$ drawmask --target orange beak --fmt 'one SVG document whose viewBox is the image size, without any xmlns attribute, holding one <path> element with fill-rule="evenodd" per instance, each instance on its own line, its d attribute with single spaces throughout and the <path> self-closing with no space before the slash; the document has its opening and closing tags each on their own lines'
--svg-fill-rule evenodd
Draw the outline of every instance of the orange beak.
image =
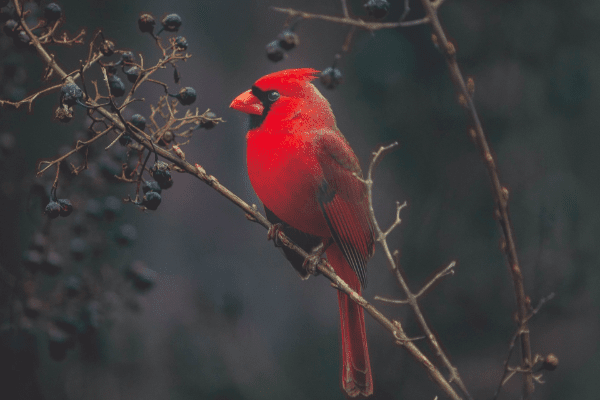
<svg viewBox="0 0 600 400">
<path fill-rule="evenodd" d="M 249 114 L 262 115 L 264 110 L 264 106 L 258 98 L 252 94 L 252 90 L 248 90 L 235 98 L 230 105 L 230 108 Z"/>
</svg>

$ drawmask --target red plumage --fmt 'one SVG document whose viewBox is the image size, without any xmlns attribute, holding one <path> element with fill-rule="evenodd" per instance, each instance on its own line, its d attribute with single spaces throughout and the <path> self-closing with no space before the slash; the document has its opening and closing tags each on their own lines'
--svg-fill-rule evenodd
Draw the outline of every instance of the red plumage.
<svg viewBox="0 0 600 400">
<path fill-rule="evenodd" d="M 362 176 L 358 160 L 347 141 L 338 129 L 329 103 L 310 82 L 318 71 L 311 69 L 295 69 L 277 72 L 260 78 L 251 89 L 238 96 L 230 107 L 251 115 L 251 125 L 247 135 L 247 163 L 249 177 L 255 191 L 273 222 L 283 222 L 294 240 L 305 240 L 300 245 L 310 252 L 316 238 L 323 240 L 333 239 L 334 243 L 327 250 L 328 260 L 338 275 L 359 293 L 366 284 L 366 262 L 374 252 L 374 235 L 368 212 L 365 186 L 355 175 Z M 348 397 L 367 396 L 373 393 L 372 378 L 367 345 L 363 309 L 351 300 L 343 292 L 339 292 L 342 352 L 342 386 Z M 297 269 L 302 270 L 293 254 L 286 252 L 288 258 Z"/>
</svg>

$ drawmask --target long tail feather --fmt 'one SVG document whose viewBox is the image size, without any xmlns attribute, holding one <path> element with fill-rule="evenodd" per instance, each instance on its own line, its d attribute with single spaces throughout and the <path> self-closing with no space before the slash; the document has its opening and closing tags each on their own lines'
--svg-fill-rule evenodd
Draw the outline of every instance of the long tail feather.
<svg viewBox="0 0 600 400">
<path fill-rule="evenodd" d="M 370 362 L 368 351 L 363 309 L 349 298 L 345 293 L 339 291 L 338 296 L 340 314 L 342 355 L 342 386 L 348 397 L 369 396 L 373 393 L 373 386 Z M 336 245 L 332 245 L 327 252 L 329 261 L 338 275 L 356 291 L 360 294 L 361 290 L 359 279 L 345 259 L 342 253 Z"/>
</svg>

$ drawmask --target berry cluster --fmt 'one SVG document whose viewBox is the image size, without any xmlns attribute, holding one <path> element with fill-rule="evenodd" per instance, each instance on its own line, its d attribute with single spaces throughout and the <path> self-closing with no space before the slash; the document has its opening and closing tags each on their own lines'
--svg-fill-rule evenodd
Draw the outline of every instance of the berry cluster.
<svg viewBox="0 0 600 400">
<path fill-rule="evenodd" d="M 176 64 L 192 56 L 186 53 L 190 45 L 184 36 L 164 36 L 181 31 L 182 19 L 178 14 L 168 14 L 159 23 L 163 26 L 155 33 L 157 21 L 151 14 L 142 13 L 137 22 L 140 32 L 151 34 L 160 52 L 157 63 L 149 67 L 141 62 L 150 59 L 134 51 L 121 49 L 100 30 L 91 40 L 88 57 L 65 76 L 48 64 L 44 76 L 52 90 L 42 90 L 25 98 L 25 89 L 8 96 L 6 80 L 23 81 L 25 74 L 19 58 L 1 57 L 1 83 L 4 88 L 0 106 L 15 108 L 31 104 L 41 95 L 58 92 L 58 103 L 54 118 L 66 123 L 72 121 L 78 112 L 87 114 L 86 129 L 75 132 L 74 145 L 61 148 L 57 157 L 38 163 L 37 178 L 30 186 L 30 197 L 40 202 L 41 220 L 28 248 L 21 255 L 21 265 L 8 268 L 14 276 L 19 276 L 14 285 L 23 289 L 10 305 L 21 330 L 35 325 L 46 331 L 51 357 L 57 360 L 64 359 L 70 349 L 79 343 L 82 351 L 93 351 L 102 322 L 110 317 L 116 300 L 133 310 L 139 309 L 133 292 L 146 293 L 154 284 L 158 275 L 141 261 L 124 262 L 115 247 L 124 249 L 137 241 L 137 231 L 133 225 L 119 222 L 125 203 L 131 202 L 143 210 L 157 210 L 162 201 L 163 191 L 173 186 L 172 171 L 182 171 L 173 164 L 158 159 L 158 147 L 182 159 L 186 158 L 183 148 L 199 129 L 212 129 L 223 120 L 210 111 L 180 110 L 193 104 L 199 95 L 193 87 L 183 87 L 172 90 L 167 83 L 152 79 L 155 72 L 169 66 L 173 67 L 175 85 L 182 79 Z M 66 18 L 59 4 L 49 3 L 41 10 L 32 2 L 18 2 L 7 7 L 4 0 L 0 0 L 4 36 L 10 37 L 14 49 L 26 48 L 39 53 L 50 43 L 70 45 L 83 43 L 83 32 L 70 40 L 66 34 L 55 34 Z M 131 107 L 136 89 L 146 82 L 164 90 L 146 114 L 132 112 Z M 5 154 L 11 153 L 15 147 L 13 135 L 0 133 L 0 169 Z M 117 184 L 125 184 L 135 189 L 135 196 L 117 195 Z M 27 10 L 18 8 L 25 3 Z M 0 333 L 0 347 L 4 335 Z"/>
</svg>

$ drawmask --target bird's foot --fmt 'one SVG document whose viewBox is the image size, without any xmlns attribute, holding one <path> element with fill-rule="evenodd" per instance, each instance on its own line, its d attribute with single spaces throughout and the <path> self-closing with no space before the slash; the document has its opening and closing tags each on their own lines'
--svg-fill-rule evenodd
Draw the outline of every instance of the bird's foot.
<svg viewBox="0 0 600 400">
<path fill-rule="evenodd" d="M 318 265 L 321 260 L 322 256 L 330 245 L 332 241 L 329 239 L 324 239 L 322 243 L 313 249 L 309 255 L 305 259 L 303 263 L 303 268 L 306 270 L 308 274 L 314 275 L 318 275 L 319 273 L 318 269 Z"/>
<path fill-rule="evenodd" d="M 283 223 L 274 223 L 276 224 L 272 224 L 268 231 L 267 236 L 267 240 L 271 241 L 272 240 L 273 240 L 276 247 L 281 247 L 283 246 L 279 237 L 279 233 L 282 232 L 283 227 Z"/>
</svg>

